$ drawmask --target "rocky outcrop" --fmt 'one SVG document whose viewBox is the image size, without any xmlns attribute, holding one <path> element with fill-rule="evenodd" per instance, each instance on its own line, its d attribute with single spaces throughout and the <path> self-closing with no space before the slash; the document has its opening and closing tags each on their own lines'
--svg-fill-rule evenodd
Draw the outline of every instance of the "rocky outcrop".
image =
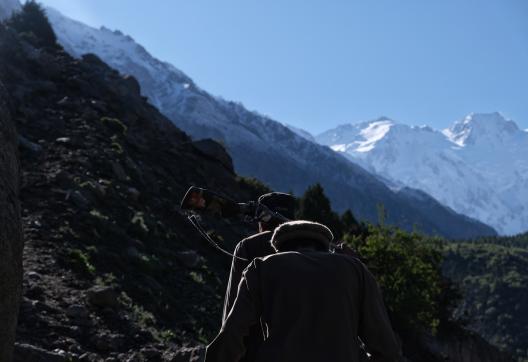
<svg viewBox="0 0 528 362">
<path fill-rule="evenodd" d="M 0 82 L 0 292 L 0 362 L 11 362 L 12 355 L 22 283 L 22 252 L 23 246 L 20 213 L 19 194 L 19 165 L 17 157 L 17 138 L 7 105 L 7 96 L 3 86 Z"/>
</svg>

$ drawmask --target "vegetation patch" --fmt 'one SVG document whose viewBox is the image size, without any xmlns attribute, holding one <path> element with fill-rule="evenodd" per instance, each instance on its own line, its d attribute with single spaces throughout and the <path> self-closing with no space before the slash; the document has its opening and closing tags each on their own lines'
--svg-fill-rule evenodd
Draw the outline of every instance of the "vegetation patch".
<svg viewBox="0 0 528 362">
<path fill-rule="evenodd" d="M 107 117 L 103 117 L 99 120 L 111 129 L 119 132 L 123 135 L 127 134 L 128 128 L 122 121 L 117 118 Z"/>
<path fill-rule="evenodd" d="M 95 274 L 96 269 L 94 265 L 90 262 L 90 258 L 88 254 L 79 249 L 71 249 L 68 255 L 69 260 L 73 265 L 73 267 L 79 271 L 87 273 L 91 275 Z"/>
<path fill-rule="evenodd" d="M 148 233 L 150 231 L 145 222 L 144 215 L 144 213 L 142 212 L 136 212 L 131 220 L 131 223 L 135 225 L 138 225 L 144 232 Z"/>
<path fill-rule="evenodd" d="M 449 243 L 445 245 L 445 260 L 443 264 L 444 273 L 459 284 L 464 295 L 464 303 L 458 306 L 454 314 L 489 341 L 505 350 L 513 352 L 519 361 L 528 361 L 528 309 L 528 232 L 514 237 L 502 237 L 488 238 L 467 242 Z"/>
</svg>

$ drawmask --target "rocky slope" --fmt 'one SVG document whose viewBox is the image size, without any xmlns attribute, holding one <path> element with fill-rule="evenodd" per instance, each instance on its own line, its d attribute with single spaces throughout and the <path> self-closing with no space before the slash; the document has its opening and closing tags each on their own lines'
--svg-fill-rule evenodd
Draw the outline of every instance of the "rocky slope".
<svg viewBox="0 0 528 362">
<path fill-rule="evenodd" d="M 425 232 L 453 238 L 465 238 L 496 233 L 489 226 L 458 214 L 445 207 L 425 193 L 402 187 L 396 192 L 388 188 L 385 183 L 329 149 L 298 135 L 287 127 L 255 112 L 250 112 L 240 104 L 214 97 L 197 86 L 190 78 L 170 64 L 157 60 L 132 39 L 118 31 L 111 31 L 107 28 L 95 29 L 65 17 L 49 7 L 47 11 L 60 42 L 69 53 L 77 57 L 87 53 L 93 53 L 124 74 L 133 74 L 141 85 L 143 94 L 149 98 L 149 102 L 157 107 L 180 128 L 196 138 L 210 137 L 221 141 L 232 155 L 236 171 L 240 174 L 259 178 L 275 189 L 300 194 L 310 185 L 319 182 L 323 185 L 335 208 L 341 212 L 350 207 L 358 218 L 374 222 L 378 221 L 378 205 L 383 204 L 387 214 L 386 221 L 411 231 L 413 227 Z"/>
<path fill-rule="evenodd" d="M 19 134 L 22 174 L 21 197 L 25 244 L 24 255 L 24 291 L 17 334 L 17 361 L 65 360 L 65 355 L 85 361 L 138 360 L 179 360 L 194 351 L 182 351 L 181 346 L 203 344 L 219 327 L 225 275 L 230 261 L 211 249 L 188 223 L 178 206 L 187 187 L 192 184 L 213 188 L 241 200 L 249 199 L 249 193 L 239 186 L 228 156 L 220 145 L 206 141 L 195 143 L 144 100 L 134 78 L 121 76 L 93 55 L 76 60 L 58 47 L 39 48 L 32 45 L 32 37 L 22 40 L 2 27 L 0 31 L 0 77 L 10 95 L 8 100 Z M 231 226 L 222 238 L 234 241 L 245 235 L 248 229 Z"/>
<path fill-rule="evenodd" d="M 318 135 L 317 140 L 322 144 L 330 146 L 336 151 L 345 155 L 368 170 L 380 175 L 394 184 L 419 189 L 431 195 L 457 212 L 470 216 L 492 226 L 502 234 L 510 235 L 528 230 L 528 157 L 528 133 L 519 129 L 515 123 L 506 119 L 498 113 L 491 114 L 472 114 L 457 122 L 451 128 L 441 131 L 435 130 L 429 127 L 413 127 L 398 123 L 388 119 L 383 119 L 355 124 L 343 125 Z"/>
</svg>

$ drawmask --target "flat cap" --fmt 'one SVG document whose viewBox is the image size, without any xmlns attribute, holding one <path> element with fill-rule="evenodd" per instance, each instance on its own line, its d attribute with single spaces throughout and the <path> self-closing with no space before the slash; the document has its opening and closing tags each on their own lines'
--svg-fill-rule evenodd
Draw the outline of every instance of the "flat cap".
<svg viewBox="0 0 528 362">
<path fill-rule="evenodd" d="M 277 227 L 274 231 L 271 241 L 272 247 L 277 251 L 281 249 L 281 245 L 292 240 L 297 240 L 301 241 L 306 240 L 314 241 L 320 243 L 325 249 L 329 249 L 330 244 L 333 239 L 333 234 L 329 228 L 322 224 L 314 222 L 302 220 L 297 220 L 284 223 Z"/>
</svg>

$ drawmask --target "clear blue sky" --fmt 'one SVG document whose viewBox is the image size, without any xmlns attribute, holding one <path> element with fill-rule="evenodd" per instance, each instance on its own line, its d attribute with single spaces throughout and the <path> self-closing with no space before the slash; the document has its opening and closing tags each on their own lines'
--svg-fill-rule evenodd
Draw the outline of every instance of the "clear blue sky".
<svg viewBox="0 0 528 362">
<path fill-rule="evenodd" d="M 471 112 L 500 111 L 523 128 L 528 128 L 528 0 L 362 0 L 157 0 L 153 1 L 119 0 L 40 0 L 72 17 L 94 26 L 102 25 L 128 33 L 158 58 L 168 61 L 189 75 L 200 86 L 213 94 L 241 102 L 247 107 L 276 119 L 317 133 L 339 124 L 375 118 L 383 115 L 408 124 L 427 124 L 440 129 Z"/>
</svg>

